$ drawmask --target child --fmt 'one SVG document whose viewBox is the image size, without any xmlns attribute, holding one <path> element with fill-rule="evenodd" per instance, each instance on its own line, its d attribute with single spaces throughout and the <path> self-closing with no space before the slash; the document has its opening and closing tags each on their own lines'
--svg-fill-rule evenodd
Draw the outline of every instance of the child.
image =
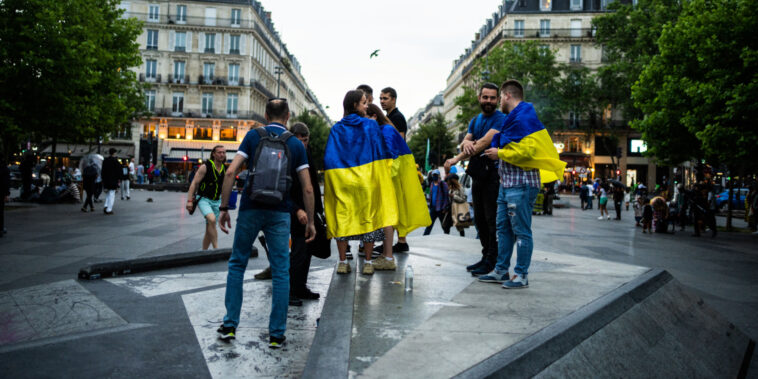
<svg viewBox="0 0 758 379">
<path fill-rule="evenodd" d="M 642 215 L 642 208 L 644 207 L 643 200 L 641 196 L 636 196 L 633 206 L 635 217 L 636 224 L 634 225 L 638 227 L 641 226 L 640 221 L 641 223 Z"/>
<path fill-rule="evenodd" d="M 643 233 L 647 232 L 652 233 L 653 208 L 651 204 L 649 199 L 645 198 L 643 200 L 644 205 L 642 209 L 642 221 Z"/>
<path fill-rule="evenodd" d="M 630 201 L 630 189 L 627 187 L 625 190 L 624 199 L 626 211 L 630 210 L 629 209 Z"/>
</svg>

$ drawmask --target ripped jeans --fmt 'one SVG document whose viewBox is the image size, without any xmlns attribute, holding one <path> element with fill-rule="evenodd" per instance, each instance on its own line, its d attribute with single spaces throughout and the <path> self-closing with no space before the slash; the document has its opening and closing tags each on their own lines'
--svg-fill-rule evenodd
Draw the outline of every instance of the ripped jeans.
<svg viewBox="0 0 758 379">
<path fill-rule="evenodd" d="M 522 276 L 527 276 L 533 249 L 533 243 L 531 227 L 532 212 L 539 189 L 538 187 L 522 186 L 505 188 L 500 187 L 497 202 L 497 216 L 496 221 L 498 245 L 498 257 L 495 269 L 498 274 L 504 274 L 508 272 L 513 250 L 513 244 L 517 245 L 517 260 L 514 272 Z"/>
</svg>

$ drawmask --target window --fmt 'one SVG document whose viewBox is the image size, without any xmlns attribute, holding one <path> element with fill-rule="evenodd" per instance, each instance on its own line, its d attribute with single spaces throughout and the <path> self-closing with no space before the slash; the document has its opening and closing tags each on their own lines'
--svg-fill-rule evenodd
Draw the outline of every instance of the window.
<svg viewBox="0 0 758 379">
<path fill-rule="evenodd" d="M 186 128 L 184 127 L 169 127 L 168 130 L 168 138 L 184 139 L 186 134 Z"/>
<path fill-rule="evenodd" d="M 239 83 L 239 64 L 229 64 L 228 76 L 229 84 L 232 85 L 238 85 Z"/>
<path fill-rule="evenodd" d="M 154 90 L 149 90 L 145 92 L 146 106 L 147 110 L 151 112 L 155 112 L 155 101 L 156 91 Z"/>
<path fill-rule="evenodd" d="M 158 4 L 150 4 L 149 6 L 148 21 L 151 22 L 159 22 L 159 9 L 160 9 Z"/>
<path fill-rule="evenodd" d="M 176 18 L 176 22 L 179 24 L 184 24 L 186 23 L 187 13 L 187 9 L 186 5 L 177 5 Z"/>
<path fill-rule="evenodd" d="M 213 93 L 203 93 L 202 98 L 202 107 L 201 111 L 202 113 L 202 117 L 212 116 Z"/>
<path fill-rule="evenodd" d="M 215 63 L 209 63 L 205 62 L 203 66 L 203 74 L 205 82 L 209 84 L 214 80 Z"/>
<path fill-rule="evenodd" d="M 147 49 L 150 50 L 157 50 L 158 48 L 158 30 L 147 29 Z"/>
<path fill-rule="evenodd" d="M 581 62 L 581 45 L 576 44 L 578 45 L 571 45 L 570 58 L 570 62 Z"/>
<path fill-rule="evenodd" d="M 583 6 L 582 5 L 582 0 L 571 0 L 571 6 L 570 4 L 571 10 L 582 10 Z"/>
<path fill-rule="evenodd" d="M 185 62 L 183 61 L 174 61 L 174 78 L 173 78 L 175 83 L 183 83 L 185 75 Z"/>
<path fill-rule="evenodd" d="M 231 35 L 230 38 L 230 49 L 229 53 L 232 54 L 240 54 L 240 35 Z"/>
<path fill-rule="evenodd" d="M 629 146 L 628 155 L 639 156 L 643 153 L 647 151 L 647 147 L 645 142 L 643 140 L 639 139 L 629 139 Z"/>
<path fill-rule="evenodd" d="M 581 37 L 581 20 L 579 19 L 572 19 L 571 22 L 571 37 Z"/>
<path fill-rule="evenodd" d="M 540 20 L 540 37 L 549 37 L 550 35 L 550 20 L 548 19 L 542 19 L 544 20 Z"/>
<path fill-rule="evenodd" d="M 578 113 L 574 111 L 570 111 L 569 114 L 569 127 L 571 128 L 575 128 L 579 126 L 579 115 Z M 576 148 L 572 150 L 571 146 L 571 142 L 573 142 L 573 138 L 570 142 L 569 147 L 569 151 L 572 152 L 578 152 L 578 138 L 576 144 Z"/>
<path fill-rule="evenodd" d="M 205 11 L 205 25 L 208 26 L 216 26 L 216 8 L 206 8 Z"/>
<path fill-rule="evenodd" d="M 205 52 L 208 53 L 215 53 L 215 41 L 216 37 L 215 33 L 209 33 L 205 34 Z"/>
<path fill-rule="evenodd" d="M 183 111 L 184 93 L 182 92 L 174 92 L 173 94 L 172 111 L 172 115 L 176 116 L 180 116 L 181 115 Z"/>
<path fill-rule="evenodd" d="M 241 16 L 241 10 L 239 9 L 232 9 L 231 12 L 231 26 L 234 27 L 238 27 L 240 26 Z"/>
<path fill-rule="evenodd" d="M 543 11 L 550 11 L 552 8 L 552 0 L 540 0 L 540 10 Z"/>
<path fill-rule="evenodd" d="M 515 20 L 514 23 L 514 37 L 523 37 L 524 35 L 524 20 Z"/>
<path fill-rule="evenodd" d="M 150 81 L 154 81 L 156 78 L 157 65 L 157 61 L 152 59 L 148 59 L 147 61 L 146 59 L 146 69 L 145 74 L 146 80 Z"/>
<path fill-rule="evenodd" d="M 186 51 L 186 32 L 176 32 L 175 35 L 175 51 L 180 52 L 182 52 Z"/>
<path fill-rule="evenodd" d="M 568 152 L 581 152 L 580 148 L 579 139 L 578 137 L 570 137 L 568 143 Z"/>
<path fill-rule="evenodd" d="M 195 128 L 194 131 L 193 139 L 198 140 L 211 140 L 212 138 L 212 129 L 210 128 Z"/>
<path fill-rule="evenodd" d="M 601 2 L 600 6 L 601 10 L 607 10 L 608 6 L 612 1 L 613 0 L 601 0 Z"/>
<path fill-rule="evenodd" d="M 221 129 L 219 135 L 221 141 L 236 141 L 237 139 L 237 129 L 235 128 L 224 128 L 226 129 Z"/>
<path fill-rule="evenodd" d="M 227 98 L 227 116 L 230 117 L 236 117 L 237 115 L 238 103 L 238 95 L 236 94 L 229 94 Z"/>
</svg>

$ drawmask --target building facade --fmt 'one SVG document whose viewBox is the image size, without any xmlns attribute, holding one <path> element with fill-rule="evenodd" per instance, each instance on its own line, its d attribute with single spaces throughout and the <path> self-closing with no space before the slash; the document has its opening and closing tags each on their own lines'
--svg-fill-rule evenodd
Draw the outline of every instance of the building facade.
<svg viewBox="0 0 758 379">
<path fill-rule="evenodd" d="M 139 138 L 136 155 L 146 164 L 163 164 L 177 171 L 186 170 L 188 162 L 198 162 L 208 158 L 208 154 L 214 145 L 225 145 L 228 159 L 233 158 L 244 135 L 251 129 L 265 124 L 264 112 L 267 99 L 278 97 L 286 98 L 293 115 L 313 111 L 328 120 L 326 114 L 300 72 L 299 63 L 280 39 L 269 13 L 255 0 L 155 1 L 132 0 L 119 3 L 126 17 L 138 19 L 144 23 L 143 32 L 138 39 L 143 61 L 140 67 L 131 68 L 141 81 L 149 85 L 146 95 L 147 108 L 153 116 L 137 122 L 135 138 Z"/>
<path fill-rule="evenodd" d="M 588 67 L 594 71 L 603 64 L 603 48 L 596 44 L 595 33 L 592 27 L 592 19 L 607 12 L 607 6 L 610 0 L 505 0 L 475 35 L 470 47 L 454 61 L 444 94 L 444 104 L 442 112 L 452 127 L 457 128 L 456 119 L 459 109 L 453 101 L 464 93 L 464 86 L 480 79 L 469 77 L 476 60 L 486 56 L 489 51 L 507 41 L 537 41 L 555 52 L 557 62 Z M 613 110 L 606 115 L 608 122 L 617 124 L 613 133 L 598 132 L 591 135 L 577 128 L 577 123 L 587 121 L 575 119 L 574 114 L 566 114 L 565 127 L 551 133 L 562 160 L 568 162 L 564 177 L 564 183 L 574 183 L 597 177 L 617 178 L 629 184 L 643 182 L 647 184 L 659 182 L 668 171 L 657 168 L 653 160 L 642 155 L 645 147 L 640 135 L 624 124 L 619 110 Z"/>
</svg>

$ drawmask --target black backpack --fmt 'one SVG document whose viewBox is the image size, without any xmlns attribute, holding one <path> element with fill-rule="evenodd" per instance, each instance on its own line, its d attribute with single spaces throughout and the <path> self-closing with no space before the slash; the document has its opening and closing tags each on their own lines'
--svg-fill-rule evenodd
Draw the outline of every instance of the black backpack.
<svg viewBox="0 0 758 379">
<path fill-rule="evenodd" d="M 84 168 L 83 175 L 84 177 L 95 178 L 98 176 L 97 166 L 93 163 Z"/>
<path fill-rule="evenodd" d="M 256 130 L 260 137 L 253 160 L 250 164 L 246 192 L 249 199 L 255 203 L 265 205 L 277 205 L 283 201 L 292 184 L 290 152 L 286 142 L 293 134 L 287 131 L 278 136 L 272 134 L 265 130 L 265 127 L 261 127 Z"/>
</svg>

